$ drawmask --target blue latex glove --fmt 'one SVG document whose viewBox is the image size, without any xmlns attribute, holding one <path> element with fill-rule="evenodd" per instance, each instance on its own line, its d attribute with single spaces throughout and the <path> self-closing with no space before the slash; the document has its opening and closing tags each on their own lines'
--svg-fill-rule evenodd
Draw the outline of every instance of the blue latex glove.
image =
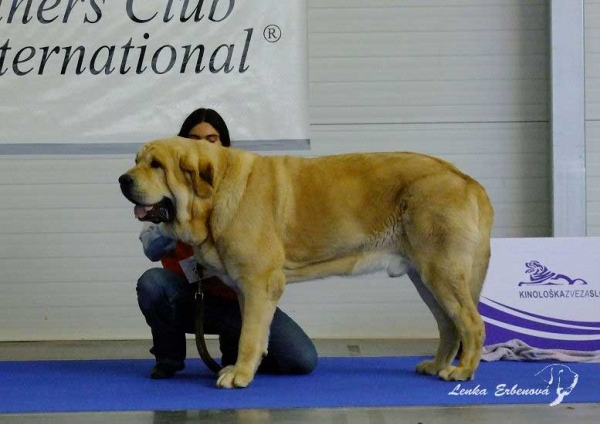
<svg viewBox="0 0 600 424">
<path fill-rule="evenodd" d="M 161 230 L 159 225 L 151 223 L 145 223 L 143 228 L 139 236 L 139 238 L 143 245 L 144 254 L 153 262 L 159 261 L 163 256 L 175 249 L 177 242 L 164 234 Z"/>
</svg>

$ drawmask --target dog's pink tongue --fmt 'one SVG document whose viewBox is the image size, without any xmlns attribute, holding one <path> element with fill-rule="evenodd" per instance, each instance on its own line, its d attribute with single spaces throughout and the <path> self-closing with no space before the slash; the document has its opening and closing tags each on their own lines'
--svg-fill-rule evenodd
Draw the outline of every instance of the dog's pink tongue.
<svg viewBox="0 0 600 424">
<path fill-rule="evenodd" d="M 153 206 L 148 206 L 136 205 L 134 209 L 134 213 L 135 217 L 139 219 L 144 218 L 145 215 L 146 217 L 147 212 L 153 208 Z"/>
</svg>

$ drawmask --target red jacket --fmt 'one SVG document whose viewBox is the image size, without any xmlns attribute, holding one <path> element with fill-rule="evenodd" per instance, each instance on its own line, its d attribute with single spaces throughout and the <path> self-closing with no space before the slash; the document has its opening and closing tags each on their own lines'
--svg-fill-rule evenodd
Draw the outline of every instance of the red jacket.
<svg viewBox="0 0 600 424">
<path fill-rule="evenodd" d="M 185 274 L 179 263 L 180 261 L 188 258 L 194 254 L 191 247 L 181 242 L 178 242 L 174 250 L 165 255 L 161 258 L 161 262 L 164 268 L 172 271 L 180 275 L 185 276 Z M 210 277 L 202 280 L 203 289 L 207 293 L 211 295 L 233 300 L 237 300 L 237 296 L 235 292 L 216 277 Z"/>
</svg>

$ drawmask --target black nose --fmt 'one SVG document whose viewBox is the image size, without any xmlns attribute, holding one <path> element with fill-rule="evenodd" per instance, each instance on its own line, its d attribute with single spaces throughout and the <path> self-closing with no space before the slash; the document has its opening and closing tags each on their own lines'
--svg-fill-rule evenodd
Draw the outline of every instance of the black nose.
<svg viewBox="0 0 600 424">
<path fill-rule="evenodd" d="M 133 181 L 132 177 L 128 174 L 124 174 L 119 177 L 119 180 L 118 180 L 121 186 L 128 186 L 132 184 L 133 182 Z"/>
</svg>

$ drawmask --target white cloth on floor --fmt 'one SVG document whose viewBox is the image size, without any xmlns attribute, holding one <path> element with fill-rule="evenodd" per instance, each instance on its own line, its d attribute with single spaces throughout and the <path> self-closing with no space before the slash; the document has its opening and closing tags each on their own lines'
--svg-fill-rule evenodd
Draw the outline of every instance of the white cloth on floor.
<svg viewBox="0 0 600 424">
<path fill-rule="evenodd" d="M 570 362 L 582 362 L 595 363 L 600 362 L 600 350 L 594 351 L 580 351 L 560 349 L 544 349 L 533 347 L 518 339 L 514 339 L 505 342 L 492 345 L 484 346 L 482 352 L 482 360 L 488 362 L 501 360 L 524 361 L 547 361 Z"/>
</svg>

